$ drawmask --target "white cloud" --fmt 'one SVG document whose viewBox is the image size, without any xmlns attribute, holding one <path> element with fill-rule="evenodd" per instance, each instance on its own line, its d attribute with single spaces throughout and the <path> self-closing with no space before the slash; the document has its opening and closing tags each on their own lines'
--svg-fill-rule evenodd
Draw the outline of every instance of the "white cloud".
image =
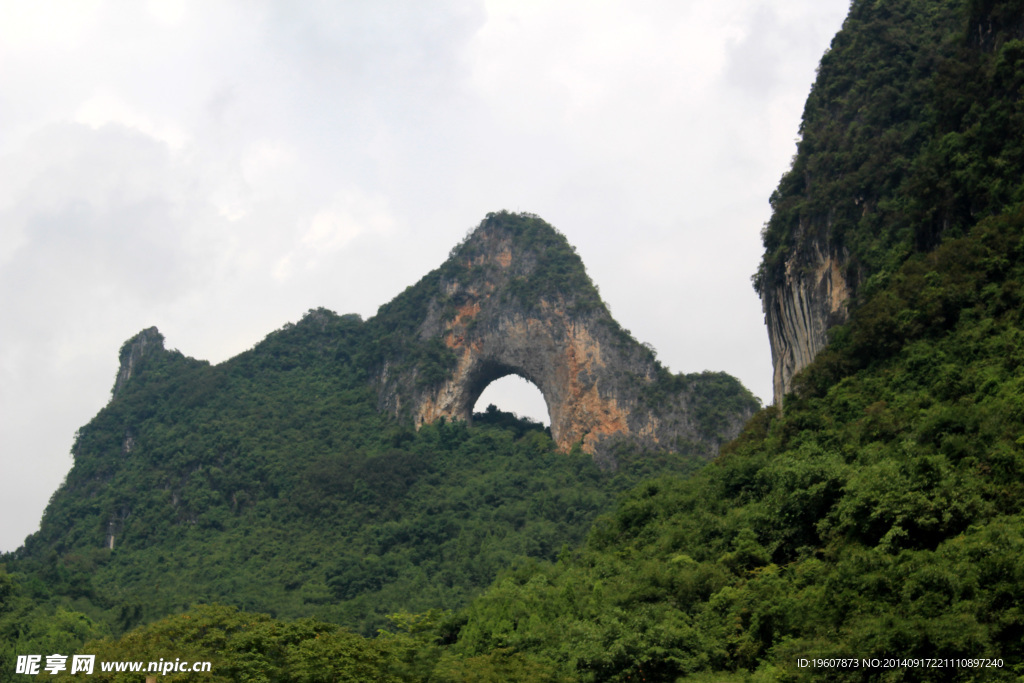
<svg viewBox="0 0 1024 683">
<path fill-rule="evenodd" d="M 4 320 L 0 368 L 0 466 L 19 477 L 0 481 L 0 520 L 0 547 L 13 548 L 36 525 L 43 506 L 67 468 L 72 435 L 107 401 L 121 342 L 155 323 L 173 346 L 202 359 L 225 360 L 314 305 L 367 315 L 441 262 L 450 248 L 487 212 L 504 208 L 537 212 L 570 237 L 618 319 L 678 371 L 725 368 L 763 396 L 770 394 L 767 339 L 748 277 L 756 266 L 768 195 L 787 164 L 813 68 L 846 10 L 848 0 L 722 0 L 706 3 L 488 0 L 325 2 L 46 1 L 0 4 L 0 319 Z"/>
<path fill-rule="evenodd" d="M 148 11 L 162 24 L 166 26 L 173 27 L 179 25 L 184 19 L 189 9 L 187 0 L 146 0 L 146 6 Z"/>
<path fill-rule="evenodd" d="M 103 0 L 77 0 L 73 2 L 58 0 L 36 0 L 30 3 L 8 2 L 0 3 L 0 44 L 4 45 L 6 50 L 31 54 L 41 50 L 69 51 L 77 48 L 88 39 L 95 29 L 96 10 L 103 4 Z"/>
<path fill-rule="evenodd" d="M 176 125 L 170 122 L 157 122 L 130 105 L 113 93 L 100 91 L 79 106 L 74 115 L 73 121 L 96 128 L 110 124 L 117 124 L 140 132 L 165 143 L 173 150 L 179 150 L 188 139 L 188 135 Z"/>
<path fill-rule="evenodd" d="M 335 260 L 336 254 L 362 235 L 374 234 L 385 235 L 395 228 L 396 220 L 389 210 L 385 198 L 378 196 L 367 196 L 353 188 L 339 194 L 330 206 L 317 211 L 309 222 L 308 227 L 292 249 L 277 262 L 273 272 L 275 279 L 282 282 L 290 278 L 296 265 L 307 271 L 314 271 Z"/>
<path fill-rule="evenodd" d="M 240 163 L 242 177 L 256 200 L 278 196 L 287 196 L 293 192 L 299 175 L 297 150 L 289 143 L 281 140 L 273 141 L 261 140 L 248 145 L 243 151 Z"/>
</svg>

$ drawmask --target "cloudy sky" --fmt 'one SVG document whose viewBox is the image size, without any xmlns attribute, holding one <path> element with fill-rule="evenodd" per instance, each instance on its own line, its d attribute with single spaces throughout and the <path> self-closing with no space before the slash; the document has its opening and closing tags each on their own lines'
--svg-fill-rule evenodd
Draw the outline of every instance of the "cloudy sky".
<svg viewBox="0 0 1024 683">
<path fill-rule="evenodd" d="M 792 158 L 803 104 L 820 58 L 844 18 L 849 0 L 341 0 L 337 1 L 209 0 L 0 0 L 0 550 L 14 550 L 31 531 L 70 467 L 73 434 L 108 402 L 122 342 L 147 326 L 158 325 L 169 347 L 218 364 L 315 306 L 371 317 L 377 308 L 444 260 L 448 252 L 489 210 L 533 211 L 561 230 L 576 247 L 615 317 L 676 373 L 721 369 L 737 376 L 760 398 L 770 400 L 770 355 L 760 305 L 749 283 L 761 255 L 759 232 L 769 214 L 768 197 Z M 481 400 L 547 420 L 538 391 L 494 384 Z"/>
</svg>

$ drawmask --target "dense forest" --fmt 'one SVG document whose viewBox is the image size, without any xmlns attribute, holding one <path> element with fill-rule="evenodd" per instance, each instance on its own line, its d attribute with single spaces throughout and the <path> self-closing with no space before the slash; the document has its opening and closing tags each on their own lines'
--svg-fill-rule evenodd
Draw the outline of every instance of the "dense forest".
<svg viewBox="0 0 1024 683">
<path fill-rule="evenodd" d="M 822 64 L 805 111 L 798 154 L 772 199 L 774 214 L 764 231 L 765 259 L 754 284 L 761 288 L 815 226 L 848 249 L 859 287 L 848 324 L 832 329 L 830 345 L 799 375 L 783 404 L 761 410 L 711 464 L 661 453 L 622 452 L 619 473 L 601 472 L 581 453 L 557 454 L 542 427 L 493 409 L 479 415 L 472 426 L 442 422 L 416 431 L 375 411 L 343 339 L 362 335 L 368 323 L 318 310 L 227 365 L 214 368 L 165 351 L 125 394 L 78 435 L 76 450 L 108 454 L 68 477 L 64 502 L 51 504 L 41 531 L 0 572 L 0 662 L 25 652 L 88 652 L 104 660 L 211 660 L 211 673 L 169 675 L 174 680 L 245 681 L 872 681 L 1014 681 L 1024 677 L 1024 204 L 1024 3 L 1020 0 L 857 0 Z M 127 674 L 95 673 L 96 680 L 138 680 Z M 322 550 L 344 538 L 345 553 Z"/>
</svg>

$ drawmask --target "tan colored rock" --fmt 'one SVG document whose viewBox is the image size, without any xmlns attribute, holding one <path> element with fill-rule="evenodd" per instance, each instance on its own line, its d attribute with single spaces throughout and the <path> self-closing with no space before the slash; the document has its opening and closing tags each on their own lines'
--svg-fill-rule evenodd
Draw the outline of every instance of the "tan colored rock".
<svg viewBox="0 0 1024 683">
<path fill-rule="evenodd" d="M 730 377 L 737 406 L 711 431 L 695 415 L 706 413 L 700 388 L 712 375 L 672 376 L 659 365 L 650 350 L 637 342 L 612 319 L 575 253 L 561 234 L 533 215 L 493 214 L 451 255 L 449 261 L 403 295 L 413 297 L 431 293 L 416 333 L 421 344 L 441 341 L 451 356 L 441 379 L 424 383 L 424 368 L 392 358 L 379 371 L 376 382 L 382 409 L 410 417 L 417 426 L 443 418 L 470 422 L 476 401 L 490 383 L 509 374 L 517 374 L 538 386 L 550 411 L 552 438 L 566 452 L 578 443 L 604 466 L 614 467 L 613 444 L 623 438 L 645 447 L 675 451 L 686 449 L 712 456 L 722 442 L 733 437 L 756 407 L 756 400 Z"/>
<path fill-rule="evenodd" d="M 849 255 L 833 251 L 816 242 L 786 259 L 782 283 L 766 287 L 762 293 L 762 304 L 771 347 L 773 370 L 773 396 L 775 405 L 782 406 L 783 395 L 792 391 L 792 378 L 813 360 L 817 353 L 827 345 L 827 330 L 836 325 L 845 323 L 848 317 L 847 303 L 851 296 L 852 288 L 842 273 Z"/>
</svg>

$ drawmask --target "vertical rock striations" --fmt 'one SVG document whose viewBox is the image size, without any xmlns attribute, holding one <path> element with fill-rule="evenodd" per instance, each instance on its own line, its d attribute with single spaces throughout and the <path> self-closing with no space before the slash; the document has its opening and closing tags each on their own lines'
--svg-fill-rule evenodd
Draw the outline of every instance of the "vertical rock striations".
<svg viewBox="0 0 1024 683">
<path fill-rule="evenodd" d="M 827 344 L 827 332 L 832 326 L 846 322 L 848 313 L 847 304 L 853 289 L 843 273 L 849 258 L 844 250 L 814 243 L 805 255 L 792 254 L 785 262 L 781 279 L 760 291 L 772 355 L 774 404 L 781 405 L 782 397 L 790 391 L 793 376 L 812 361 L 816 355 Z"/>
</svg>

